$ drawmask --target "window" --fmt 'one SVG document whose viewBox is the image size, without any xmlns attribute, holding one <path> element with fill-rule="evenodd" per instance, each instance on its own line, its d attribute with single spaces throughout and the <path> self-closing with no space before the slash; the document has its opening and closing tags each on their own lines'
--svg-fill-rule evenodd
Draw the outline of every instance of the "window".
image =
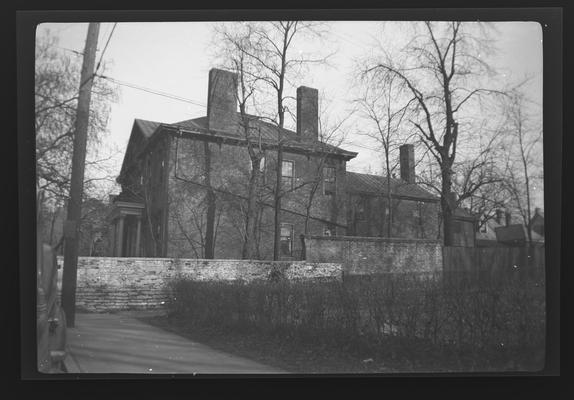
<svg viewBox="0 0 574 400">
<path fill-rule="evenodd" d="M 336 185 L 335 187 L 336 182 L 335 167 L 323 167 L 323 195 L 334 195 L 336 190 Z"/>
<path fill-rule="evenodd" d="M 265 156 L 262 156 L 260 161 L 260 165 L 259 170 L 262 172 L 264 172 L 265 168 Z M 251 173 L 252 169 L 252 162 L 251 158 L 248 159 L 248 164 L 249 170 Z"/>
<path fill-rule="evenodd" d="M 160 165 L 158 173 L 159 177 L 158 180 L 160 185 L 163 184 L 164 179 L 164 172 L 165 162 L 162 158 Z"/>
<path fill-rule="evenodd" d="M 476 230 L 481 233 L 487 233 L 488 231 L 487 221 L 486 220 L 482 220 L 482 226 L 480 221 L 477 221 L 477 228 Z"/>
<path fill-rule="evenodd" d="M 361 220 L 365 219 L 365 200 L 362 196 L 357 200 L 355 213 L 356 219 L 357 220 Z"/>
<path fill-rule="evenodd" d="M 335 226 L 328 224 L 330 225 L 325 225 L 323 231 L 323 236 L 335 236 Z"/>
<path fill-rule="evenodd" d="M 283 161 L 282 162 L 282 183 L 284 187 L 284 188 L 289 189 L 288 190 L 293 188 L 294 172 L 294 161 L 285 160 Z"/>
<path fill-rule="evenodd" d="M 414 210 L 413 211 L 413 216 L 418 219 L 421 219 L 422 217 L 422 211 L 424 203 L 419 201 L 420 202 L 417 202 Z"/>
<path fill-rule="evenodd" d="M 293 246 L 293 224 L 282 223 L 280 230 L 280 245 L 281 255 L 286 256 L 292 256 Z"/>
</svg>

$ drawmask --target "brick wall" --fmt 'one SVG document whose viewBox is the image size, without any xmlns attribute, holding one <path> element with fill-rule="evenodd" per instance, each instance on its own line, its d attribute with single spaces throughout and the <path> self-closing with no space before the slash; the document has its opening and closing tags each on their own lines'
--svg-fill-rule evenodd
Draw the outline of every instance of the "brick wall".
<svg viewBox="0 0 574 400">
<path fill-rule="evenodd" d="M 433 201 L 418 201 L 406 199 L 393 199 L 392 204 L 393 222 L 391 228 L 391 237 L 400 238 L 434 239 L 438 238 L 440 225 L 438 219 L 440 205 Z M 350 193 L 348 197 L 348 236 L 376 237 L 386 237 L 388 228 L 388 218 L 386 214 L 388 207 L 388 202 L 386 196 L 358 193 Z M 360 202 L 364 210 L 361 216 L 358 212 Z"/>
<path fill-rule="evenodd" d="M 307 262 L 333 262 L 337 261 L 342 263 L 344 273 L 352 275 L 359 275 L 376 273 L 399 272 L 426 272 L 430 273 L 442 271 L 442 246 L 439 241 L 416 239 L 395 239 L 364 237 L 353 237 L 345 236 L 333 237 L 309 236 L 305 238 Z"/>
<path fill-rule="evenodd" d="M 204 168 L 204 142 L 186 137 L 175 137 L 171 143 L 168 181 L 169 211 L 167 227 L 168 232 L 167 257 L 203 258 L 202 240 L 206 227 L 206 188 L 201 185 Z M 210 143 L 211 155 L 211 184 L 216 190 L 215 259 L 234 259 L 241 258 L 245 225 L 245 201 L 230 193 L 247 198 L 250 169 L 250 162 L 247 148 L 235 145 Z M 283 223 L 294 224 L 293 258 L 299 258 L 301 248 L 299 237 L 305 230 L 305 220 L 306 208 L 313 182 L 322 166 L 320 158 L 284 151 L 283 159 L 294 163 L 293 187 L 298 188 L 284 195 L 282 199 L 282 210 L 280 218 Z M 322 221 L 332 221 L 342 226 L 346 225 L 345 171 L 346 165 L 344 160 L 332 158 L 324 161 L 325 166 L 334 167 L 336 176 L 335 196 L 323 195 L 322 185 L 317 188 L 309 214 L 317 219 L 310 220 L 309 230 L 312 235 L 322 234 L 327 223 Z M 273 256 L 274 208 L 262 205 L 259 228 L 259 259 L 270 260 Z M 264 171 L 264 181 L 260 190 L 260 200 L 267 205 L 273 205 L 273 189 L 275 184 L 276 152 L 268 148 L 265 152 Z M 344 234 L 344 228 L 338 228 L 337 234 Z"/>
<path fill-rule="evenodd" d="M 282 262 L 233 260 L 209 260 L 158 258 L 79 257 L 77 279 L 76 304 L 79 309 L 95 312 L 102 312 L 132 309 L 150 309 L 161 308 L 170 297 L 166 284 L 173 279 L 180 277 L 203 281 L 212 280 L 232 281 L 236 280 L 251 281 L 259 279 L 268 279 L 273 275 L 283 276 L 288 279 L 313 279 L 317 278 L 342 279 L 342 266 L 336 263 Z M 63 257 L 58 256 L 58 265 L 63 266 Z M 62 267 L 58 271 L 61 283 Z"/>
</svg>

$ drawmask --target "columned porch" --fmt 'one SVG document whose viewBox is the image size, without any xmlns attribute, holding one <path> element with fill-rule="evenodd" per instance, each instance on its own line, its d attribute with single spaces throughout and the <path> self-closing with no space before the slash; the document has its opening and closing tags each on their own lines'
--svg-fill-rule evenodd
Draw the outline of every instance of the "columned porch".
<svg viewBox="0 0 574 400">
<path fill-rule="evenodd" d="M 142 217 L 144 205 L 140 203 L 124 201 L 114 201 L 113 208 L 109 216 L 110 222 L 112 227 L 111 234 L 110 252 L 112 257 L 138 257 L 142 255 L 141 246 Z"/>
</svg>

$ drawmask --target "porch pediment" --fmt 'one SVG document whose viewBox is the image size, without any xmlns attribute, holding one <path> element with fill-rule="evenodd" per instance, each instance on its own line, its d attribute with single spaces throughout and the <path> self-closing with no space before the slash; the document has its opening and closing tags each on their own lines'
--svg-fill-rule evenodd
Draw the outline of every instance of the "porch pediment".
<svg viewBox="0 0 574 400">
<path fill-rule="evenodd" d="M 108 217 L 111 222 L 119 217 L 132 215 L 141 217 L 145 207 L 143 203 L 132 202 L 124 201 L 116 201 L 113 203 L 113 207 Z"/>
</svg>

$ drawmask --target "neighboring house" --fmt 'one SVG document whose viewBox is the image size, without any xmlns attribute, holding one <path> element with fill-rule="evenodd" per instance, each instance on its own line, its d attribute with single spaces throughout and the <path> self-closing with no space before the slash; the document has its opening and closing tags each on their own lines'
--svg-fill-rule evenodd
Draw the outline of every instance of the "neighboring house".
<svg viewBox="0 0 574 400">
<path fill-rule="evenodd" d="M 497 239 L 495 231 L 497 228 L 505 226 L 507 222 L 503 218 L 504 212 L 501 210 L 496 210 L 495 218 L 491 218 L 481 221 L 483 223 L 479 224 L 477 222 L 476 239 L 476 247 L 482 247 L 503 246 L 503 244 L 499 243 Z"/>
<path fill-rule="evenodd" d="M 78 239 L 78 256 L 107 256 L 109 247 L 108 241 L 109 235 L 109 222 L 107 218 L 110 208 L 108 203 L 98 199 L 88 197 L 82 201 L 82 217 Z M 58 207 L 54 209 L 44 209 L 42 215 L 43 220 L 40 228 L 43 242 L 54 247 L 57 255 L 63 255 L 64 228 L 66 217 L 66 211 L 65 207 Z"/>
<path fill-rule="evenodd" d="M 260 209 L 257 218 L 257 258 L 268 259 L 273 257 L 274 219 L 273 192 L 275 188 L 278 140 L 280 134 L 283 151 L 282 174 L 283 195 L 280 215 L 281 259 L 298 259 L 302 253 L 301 235 L 332 235 L 385 236 L 383 215 L 386 205 L 382 177 L 346 172 L 346 163 L 358 154 L 320 141 L 318 129 L 318 90 L 301 86 L 297 91 L 297 131 L 282 129 L 256 116 L 244 116 L 237 112 L 237 75 L 228 71 L 212 69 L 209 74 L 207 116 L 170 124 L 140 120 L 134 122 L 118 180 L 123 190 L 114 200 L 110 220 L 113 224 L 110 253 L 114 256 L 205 258 L 207 232 L 214 232 L 213 258 L 241 258 L 245 235 L 246 203 L 251 166 L 244 127 L 244 117 L 249 119 L 249 138 L 257 141 L 264 153 L 261 164 L 262 180 L 258 198 Z M 412 155 L 402 163 L 405 171 L 401 179 L 392 179 L 393 208 L 394 214 L 393 235 L 398 237 L 437 238 L 438 199 L 414 183 L 414 149 L 407 145 L 400 152 Z"/>
<path fill-rule="evenodd" d="M 452 246 L 475 247 L 476 239 L 476 217 L 470 213 L 468 209 L 458 207 L 453 212 L 452 218 L 453 240 Z"/>
<path fill-rule="evenodd" d="M 507 211 L 497 210 L 495 218 L 487 220 L 476 232 L 476 247 L 483 247 L 508 246 L 524 246 L 528 239 L 527 228 L 523 224 L 517 223 L 512 223 L 512 215 Z M 531 233 L 533 244 L 544 244 L 544 221 L 542 212 L 537 208 L 531 223 Z"/>
</svg>

